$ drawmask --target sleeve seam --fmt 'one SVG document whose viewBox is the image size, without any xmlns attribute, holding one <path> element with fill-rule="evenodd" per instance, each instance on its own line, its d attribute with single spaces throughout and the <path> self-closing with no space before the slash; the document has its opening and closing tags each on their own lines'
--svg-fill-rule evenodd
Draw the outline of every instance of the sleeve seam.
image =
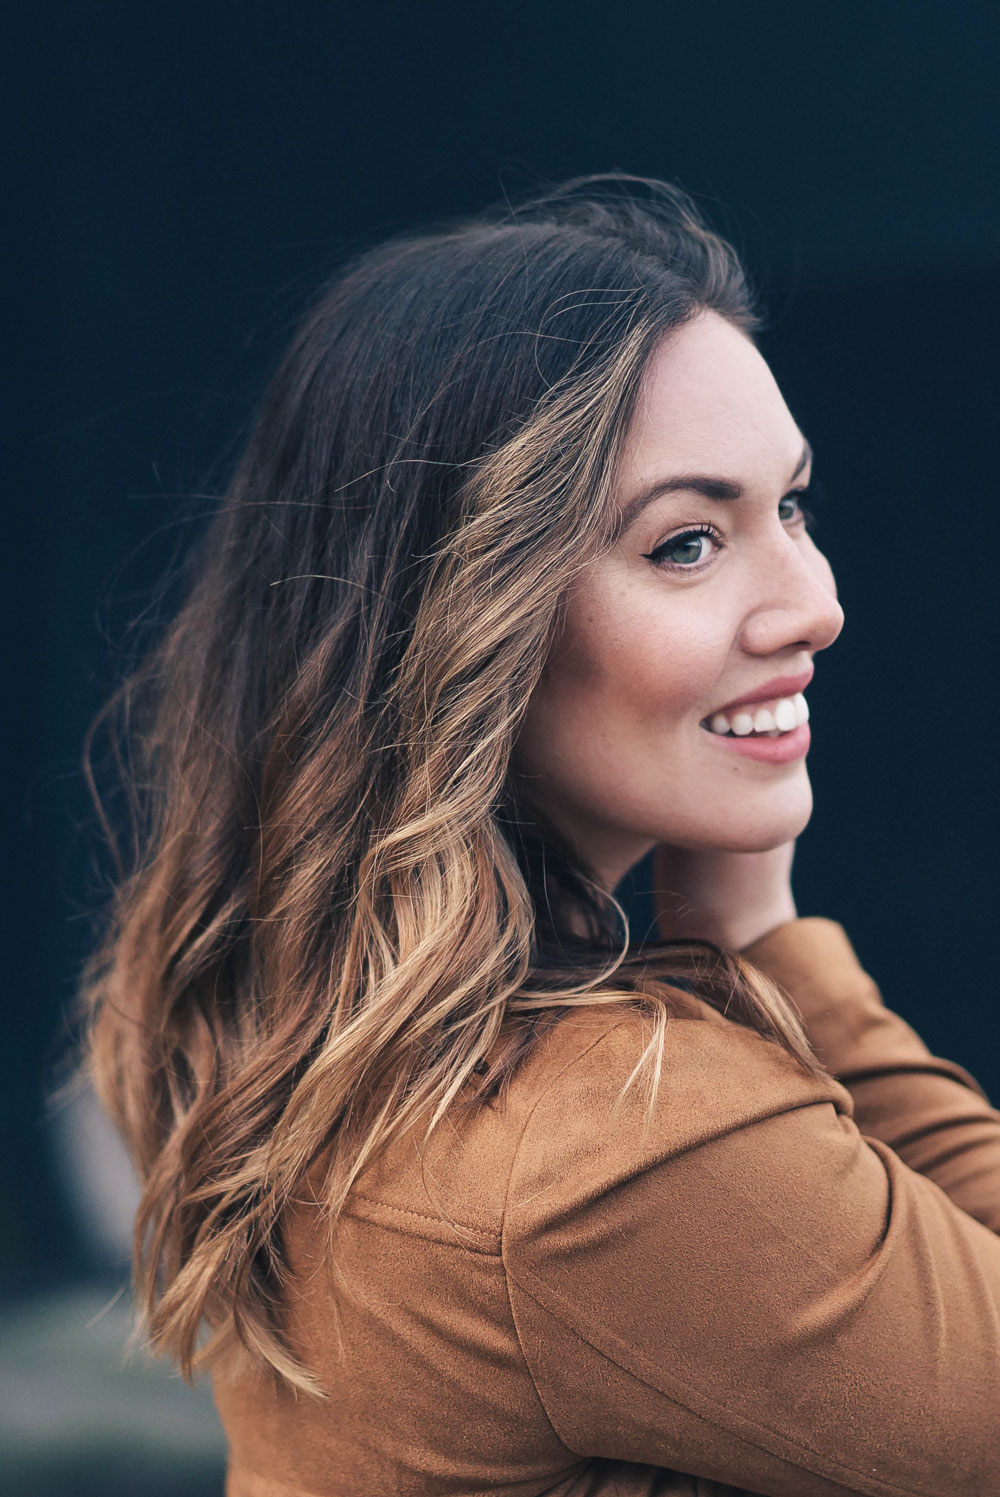
<svg viewBox="0 0 1000 1497">
<path fill-rule="evenodd" d="M 663 1398 L 682 1407 L 694 1417 L 709 1424 L 713 1422 L 697 1409 L 659 1386 L 597 1344 L 574 1325 L 554 1307 L 539 1285 L 533 1291 L 520 1275 L 514 1275 L 515 1281 L 520 1289 L 544 1311 L 551 1315 L 573 1335 L 592 1349 L 597 1355 L 618 1368 L 626 1375 Z M 839 1480 L 838 1473 L 854 1481 L 870 1481 L 872 1473 L 846 1466 L 785 1433 L 746 1419 L 745 1423 L 755 1433 L 772 1438 L 822 1463 L 829 1462 L 829 1471 L 818 1468 L 814 1464 L 807 1468 L 813 1474 L 826 1479 Z M 873 1494 L 893 1494 L 897 1497 L 939 1497 L 936 1490 L 903 1487 L 876 1474 L 876 1480 L 881 1484 L 876 1488 L 867 1487 L 862 1489 Z M 772 1444 L 764 1444 L 741 1429 L 719 1423 L 717 1427 L 748 1441 L 770 1457 L 790 1463 Z M 712 1396 L 697 1389 L 697 1394 L 709 1404 L 716 1404 Z M 505 1278 L 510 1299 L 510 1275 L 505 1264 Z M 534 1378 L 529 1367 L 528 1372 L 537 1391 Z"/>
</svg>

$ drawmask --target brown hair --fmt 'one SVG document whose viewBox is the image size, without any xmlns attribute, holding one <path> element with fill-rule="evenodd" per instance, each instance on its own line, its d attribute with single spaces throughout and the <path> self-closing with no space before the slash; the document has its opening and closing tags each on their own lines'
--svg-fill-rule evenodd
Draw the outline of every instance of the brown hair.
<svg viewBox="0 0 1000 1497">
<path fill-rule="evenodd" d="M 136 1290 L 152 1345 L 176 1358 L 185 1376 L 236 1346 L 304 1391 L 319 1387 L 282 1340 L 279 1312 L 288 1279 L 280 1215 L 305 1173 L 328 1150 L 324 1192 L 330 1231 L 357 1175 L 402 1126 L 500 1093 L 540 1030 L 571 1006 L 619 1000 L 652 1013 L 653 1031 L 638 1068 L 655 1100 L 673 988 L 687 988 L 784 1047 L 813 1075 L 824 1074 L 782 989 L 735 954 L 702 942 L 630 942 L 627 914 L 515 781 L 511 751 L 573 578 L 615 541 L 620 515 L 612 497 L 615 466 L 645 367 L 659 339 L 708 307 L 751 336 L 763 326 L 736 252 L 704 224 L 689 196 L 674 185 L 615 173 L 574 180 L 516 206 L 372 248 L 339 273 L 303 320 L 266 391 L 241 459 L 212 520 L 187 560 L 180 607 L 92 724 L 83 758 L 111 844 L 119 843 L 96 786 L 92 745 L 100 728 L 110 731 L 130 804 L 131 857 L 117 856 L 114 892 L 80 986 L 89 1029 L 86 1068 L 128 1145 L 144 1186 L 133 1237 Z"/>
</svg>

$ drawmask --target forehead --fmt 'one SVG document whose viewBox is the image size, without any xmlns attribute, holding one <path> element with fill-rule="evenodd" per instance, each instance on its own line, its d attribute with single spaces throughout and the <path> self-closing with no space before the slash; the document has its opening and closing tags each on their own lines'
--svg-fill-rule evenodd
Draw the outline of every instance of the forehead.
<svg viewBox="0 0 1000 1497">
<path fill-rule="evenodd" d="M 725 472 L 746 481 L 773 481 L 775 469 L 783 473 L 798 460 L 804 441 L 765 359 L 748 338 L 715 312 L 705 312 L 665 337 L 647 364 L 623 453 L 623 480 L 643 482 L 686 469 Z"/>
</svg>

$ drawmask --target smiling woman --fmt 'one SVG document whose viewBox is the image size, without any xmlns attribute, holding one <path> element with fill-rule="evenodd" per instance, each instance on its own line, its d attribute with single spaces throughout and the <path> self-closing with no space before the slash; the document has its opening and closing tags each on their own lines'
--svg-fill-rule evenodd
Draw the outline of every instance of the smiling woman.
<svg viewBox="0 0 1000 1497">
<path fill-rule="evenodd" d="M 843 622 L 830 565 L 811 539 L 794 482 L 811 458 L 767 365 L 750 339 L 723 316 L 707 310 L 662 337 L 647 365 L 616 473 L 616 498 L 624 514 L 620 536 L 569 589 L 562 627 L 527 708 L 514 752 L 514 765 L 610 890 L 656 844 L 757 852 L 796 837 L 809 820 L 813 803 L 805 759 L 810 737 L 792 698 L 813 676 L 812 657 L 835 641 Z M 717 715 L 749 700 L 768 704 L 760 728 L 749 714 L 734 714 L 720 734 Z M 728 477 L 703 477 L 705 458 Z M 735 775 L 733 753 L 752 763 Z M 776 739 L 744 738 L 754 731 L 779 733 Z M 705 543 L 700 556 L 683 554 Z"/>
<path fill-rule="evenodd" d="M 1000 1491 L 996 1380 L 1000 1338 L 1000 1117 L 968 1072 L 933 1055 L 882 999 L 835 921 L 798 918 L 789 881 L 795 840 L 812 812 L 804 689 L 844 618 L 802 505 L 811 455 L 753 339 L 762 322 L 739 259 L 672 184 L 613 174 L 573 181 L 512 207 L 377 246 L 340 271 L 304 320 L 268 387 L 235 476 L 194 553 L 178 614 L 93 727 L 112 735 L 135 817 L 102 940 L 83 974 L 88 1066 L 141 1174 L 134 1271 L 151 1341 L 188 1375 L 207 1367 L 230 1445 L 227 1497 L 435 1494 L 947 1494 Z M 615 886 L 653 848 L 660 938 L 635 941 Z"/>
</svg>

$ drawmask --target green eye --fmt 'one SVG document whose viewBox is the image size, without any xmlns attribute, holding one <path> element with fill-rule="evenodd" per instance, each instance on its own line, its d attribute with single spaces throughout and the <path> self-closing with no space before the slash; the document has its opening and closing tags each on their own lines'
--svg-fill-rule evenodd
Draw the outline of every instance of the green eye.
<svg viewBox="0 0 1000 1497">
<path fill-rule="evenodd" d="M 792 501 L 796 502 L 801 515 L 807 532 L 812 533 L 816 526 L 816 518 L 812 508 L 807 507 L 803 501 L 808 497 L 814 501 L 818 501 L 822 493 L 820 485 L 815 480 L 808 486 L 800 490 L 792 491 L 781 500 L 780 504 L 787 504 Z M 795 515 L 782 515 L 782 520 L 795 519 Z"/>
<path fill-rule="evenodd" d="M 683 571 L 699 570 L 701 564 L 708 560 L 704 553 L 700 555 L 693 554 L 692 548 L 696 548 L 703 539 L 715 540 L 717 544 L 721 544 L 721 538 L 715 528 L 706 524 L 687 529 L 668 539 L 650 553 L 643 553 L 651 560 L 668 570 Z M 678 556 L 678 551 L 688 549 L 688 556 Z"/>
<path fill-rule="evenodd" d="M 708 536 L 679 536 L 674 540 L 668 540 L 664 549 L 669 558 L 680 566 L 690 566 L 697 561 L 704 561 L 708 554 Z"/>
</svg>

